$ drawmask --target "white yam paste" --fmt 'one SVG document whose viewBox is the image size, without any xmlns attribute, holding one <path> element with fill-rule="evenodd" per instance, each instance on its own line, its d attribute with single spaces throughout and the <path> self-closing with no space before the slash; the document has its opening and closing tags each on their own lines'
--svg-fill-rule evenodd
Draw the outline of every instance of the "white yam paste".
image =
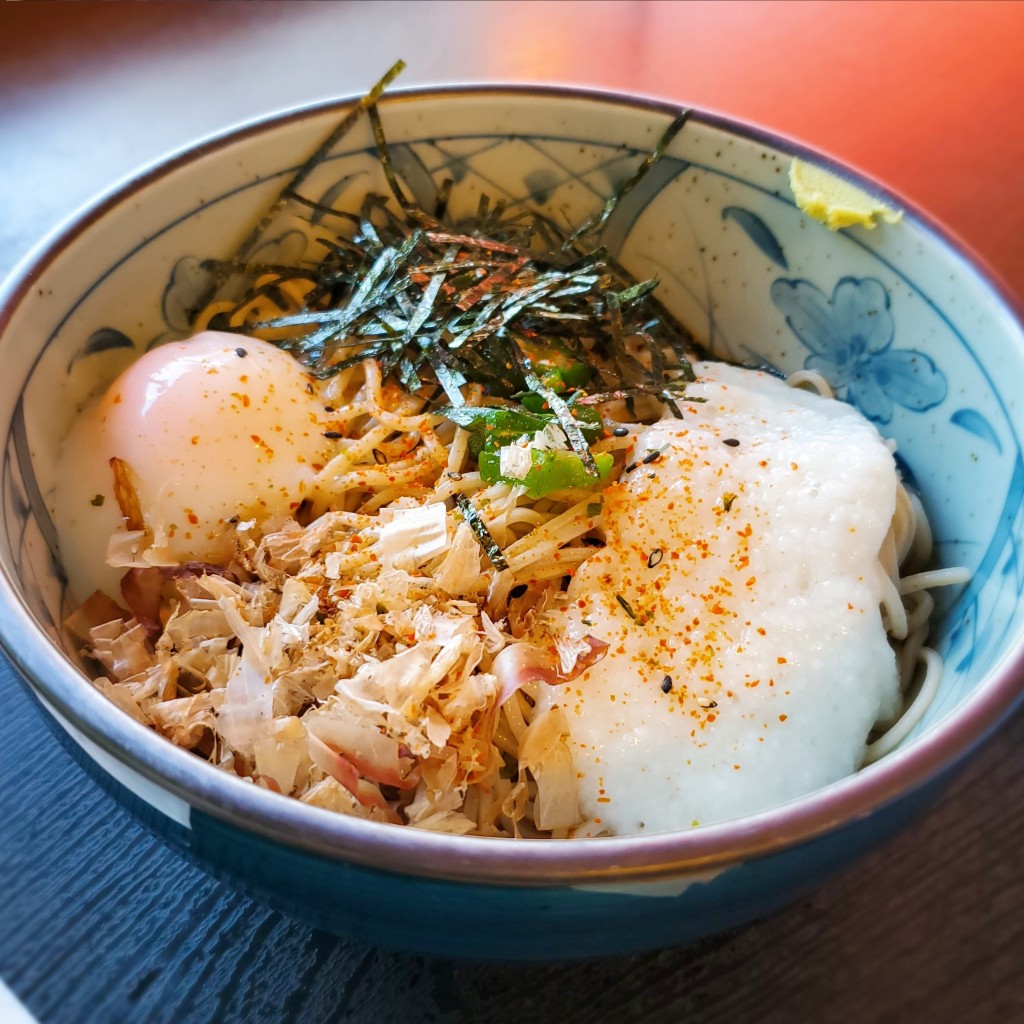
<svg viewBox="0 0 1024 1024">
<path fill-rule="evenodd" d="M 607 546 L 580 567 L 571 585 L 562 627 L 573 635 L 589 633 L 611 644 L 606 657 L 568 685 L 542 689 L 544 701 L 564 707 L 584 812 L 615 834 L 662 831 L 719 821 L 766 809 L 843 778 L 858 769 L 872 724 L 896 710 L 899 698 L 897 671 L 879 609 L 887 579 L 877 559 L 894 514 L 898 481 L 892 454 L 874 427 L 852 407 L 791 388 L 769 375 L 715 363 L 696 366 L 701 382 L 688 392 L 708 401 L 684 403 L 684 416 L 639 429 L 630 460 L 664 449 L 659 459 L 639 465 L 604 493 Z"/>
</svg>

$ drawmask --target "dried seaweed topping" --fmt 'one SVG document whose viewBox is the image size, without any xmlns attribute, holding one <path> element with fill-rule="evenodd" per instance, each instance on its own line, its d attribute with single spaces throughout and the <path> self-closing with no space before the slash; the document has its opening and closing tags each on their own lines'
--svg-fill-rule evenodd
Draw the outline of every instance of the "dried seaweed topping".
<svg viewBox="0 0 1024 1024">
<path fill-rule="evenodd" d="M 659 160 L 688 117 L 688 110 L 677 115 L 639 166 L 583 225 L 567 232 L 542 212 L 481 197 L 474 216 L 458 222 L 449 216 L 452 183 L 443 182 L 429 213 L 408 194 L 395 170 L 376 100 L 401 67 L 400 62 L 361 100 L 308 160 L 219 277 L 240 272 L 251 281 L 237 308 L 267 293 L 267 284 L 255 281 L 270 268 L 244 264 L 264 229 L 290 198 L 305 210 L 327 254 L 315 265 L 281 272 L 286 279 L 300 276 L 313 282 L 301 311 L 256 322 L 255 333 L 266 332 L 318 377 L 328 377 L 369 357 L 378 360 L 383 372 L 414 393 L 428 386 L 443 390 L 451 410 L 464 406 L 463 388 L 469 383 L 483 385 L 489 394 L 526 403 L 525 395 L 533 396 L 556 418 L 587 473 L 597 476 L 597 467 L 578 419 L 580 407 L 649 395 L 679 415 L 678 400 L 693 377 L 689 361 L 694 339 L 653 298 L 656 280 L 635 281 L 599 244 L 601 233 L 619 202 Z M 368 116 L 390 196 L 367 194 L 358 211 L 339 209 L 301 196 L 298 189 L 363 112 Z"/>
<path fill-rule="evenodd" d="M 493 538 L 482 519 L 479 512 L 468 498 L 461 494 L 457 494 L 454 499 L 465 520 L 469 525 L 492 565 L 499 571 L 505 571 L 510 567 L 500 548 Z"/>
</svg>

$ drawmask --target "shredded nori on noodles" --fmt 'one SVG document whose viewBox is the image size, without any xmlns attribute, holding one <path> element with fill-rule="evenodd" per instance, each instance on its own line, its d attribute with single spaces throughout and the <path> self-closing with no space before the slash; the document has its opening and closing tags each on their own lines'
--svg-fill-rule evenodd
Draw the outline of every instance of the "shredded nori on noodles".
<svg viewBox="0 0 1024 1024">
<path fill-rule="evenodd" d="M 270 297 L 281 282 L 300 278 L 315 283 L 301 312 L 259 321 L 254 328 L 286 333 L 272 340 L 323 379 L 370 357 L 411 393 L 438 384 L 453 409 L 465 404 L 462 387 L 473 382 L 508 400 L 533 391 L 558 420 L 571 446 L 589 472 L 596 473 L 593 457 L 568 405 L 653 396 L 679 416 L 678 402 L 693 377 L 690 361 L 695 339 L 652 296 L 657 280 L 636 281 L 599 245 L 601 233 L 619 202 L 658 161 L 687 120 L 689 110 L 681 110 L 637 168 L 584 224 L 568 232 L 545 213 L 481 196 L 474 217 L 457 221 L 448 216 L 453 185 L 450 178 L 441 183 L 429 213 L 406 193 L 393 162 L 376 101 L 405 65 L 399 61 L 343 119 L 298 171 L 231 260 L 214 266 L 213 292 L 233 280 L 238 310 L 259 297 Z M 298 190 L 365 111 L 371 124 L 378 159 L 391 195 L 367 194 L 356 213 L 305 197 Z M 290 200 L 299 204 L 318 228 L 327 253 L 317 265 L 296 268 L 246 262 L 270 223 Z M 550 363 L 554 363 L 583 370 L 570 385 Z M 267 272 L 279 276 L 273 284 L 255 284 Z"/>
<path fill-rule="evenodd" d="M 509 566 L 500 548 L 493 538 L 475 507 L 469 499 L 461 494 L 456 494 L 455 500 L 465 520 L 469 524 L 485 553 L 496 570 L 501 571 L 507 570 Z"/>
</svg>

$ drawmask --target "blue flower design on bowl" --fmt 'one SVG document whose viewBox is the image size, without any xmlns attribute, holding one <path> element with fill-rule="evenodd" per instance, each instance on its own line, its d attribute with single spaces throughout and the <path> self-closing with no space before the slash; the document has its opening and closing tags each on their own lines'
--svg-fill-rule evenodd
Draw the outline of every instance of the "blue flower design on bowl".
<svg viewBox="0 0 1024 1024">
<path fill-rule="evenodd" d="M 823 374 L 839 395 L 858 407 L 867 418 L 883 424 L 891 421 L 895 404 L 919 413 L 941 404 L 948 392 L 946 378 L 929 356 L 917 350 L 892 348 L 895 330 L 887 289 L 875 278 L 842 277 L 830 297 L 806 280 L 777 279 L 770 288 L 771 298 L 796 336 L 811 352 L 804 363 L 805 368 Z"/>
</svg>

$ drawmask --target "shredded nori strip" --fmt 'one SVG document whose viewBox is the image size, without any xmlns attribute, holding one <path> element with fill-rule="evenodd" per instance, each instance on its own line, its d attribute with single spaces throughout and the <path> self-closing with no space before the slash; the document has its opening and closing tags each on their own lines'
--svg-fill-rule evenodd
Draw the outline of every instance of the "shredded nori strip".
<svg viewBox="0 0 1024 1024">
<path fill-rule="evenodd" d="M 625 181 L 605 203 L 597 214 L 585 223 L 566 239 L 562 246 L 563 251 L 567 250 L 578 240 L 602 228 L 609 218 L 620 200 L 637 184 L 663 155 L 669 144 L 682 128 L 692 112 L 687 109 L 680 112 L 631 177 Z"/>
<path fill-rule="evenodd" d="M 258 244 L 267 228 L 284 207 L 289 199 L 297 197 L 298 191 L 313 171 L 357 121 L 361 113 L 376 102 L 386 89 L 405 68 L 405 62 L 399 59 L 360 101 L 353 108 L 304 163 L 264 214 L 240 246 L 232 260 L 220 266 L 195 308 L 196 315 L 206 306 L 224 283 L 232 268 L 239 267 Z"/>
<path fill-rule="evenodd" d="M 507 570 L 509 566 L 500 548 L 494 540 L 475 507 L 470 500 L 461 494 L 456 494 L 455 500 L 465 520 L 469 524 L 482 548 L 494 567 L 499 571 Z"/>
</svg>

